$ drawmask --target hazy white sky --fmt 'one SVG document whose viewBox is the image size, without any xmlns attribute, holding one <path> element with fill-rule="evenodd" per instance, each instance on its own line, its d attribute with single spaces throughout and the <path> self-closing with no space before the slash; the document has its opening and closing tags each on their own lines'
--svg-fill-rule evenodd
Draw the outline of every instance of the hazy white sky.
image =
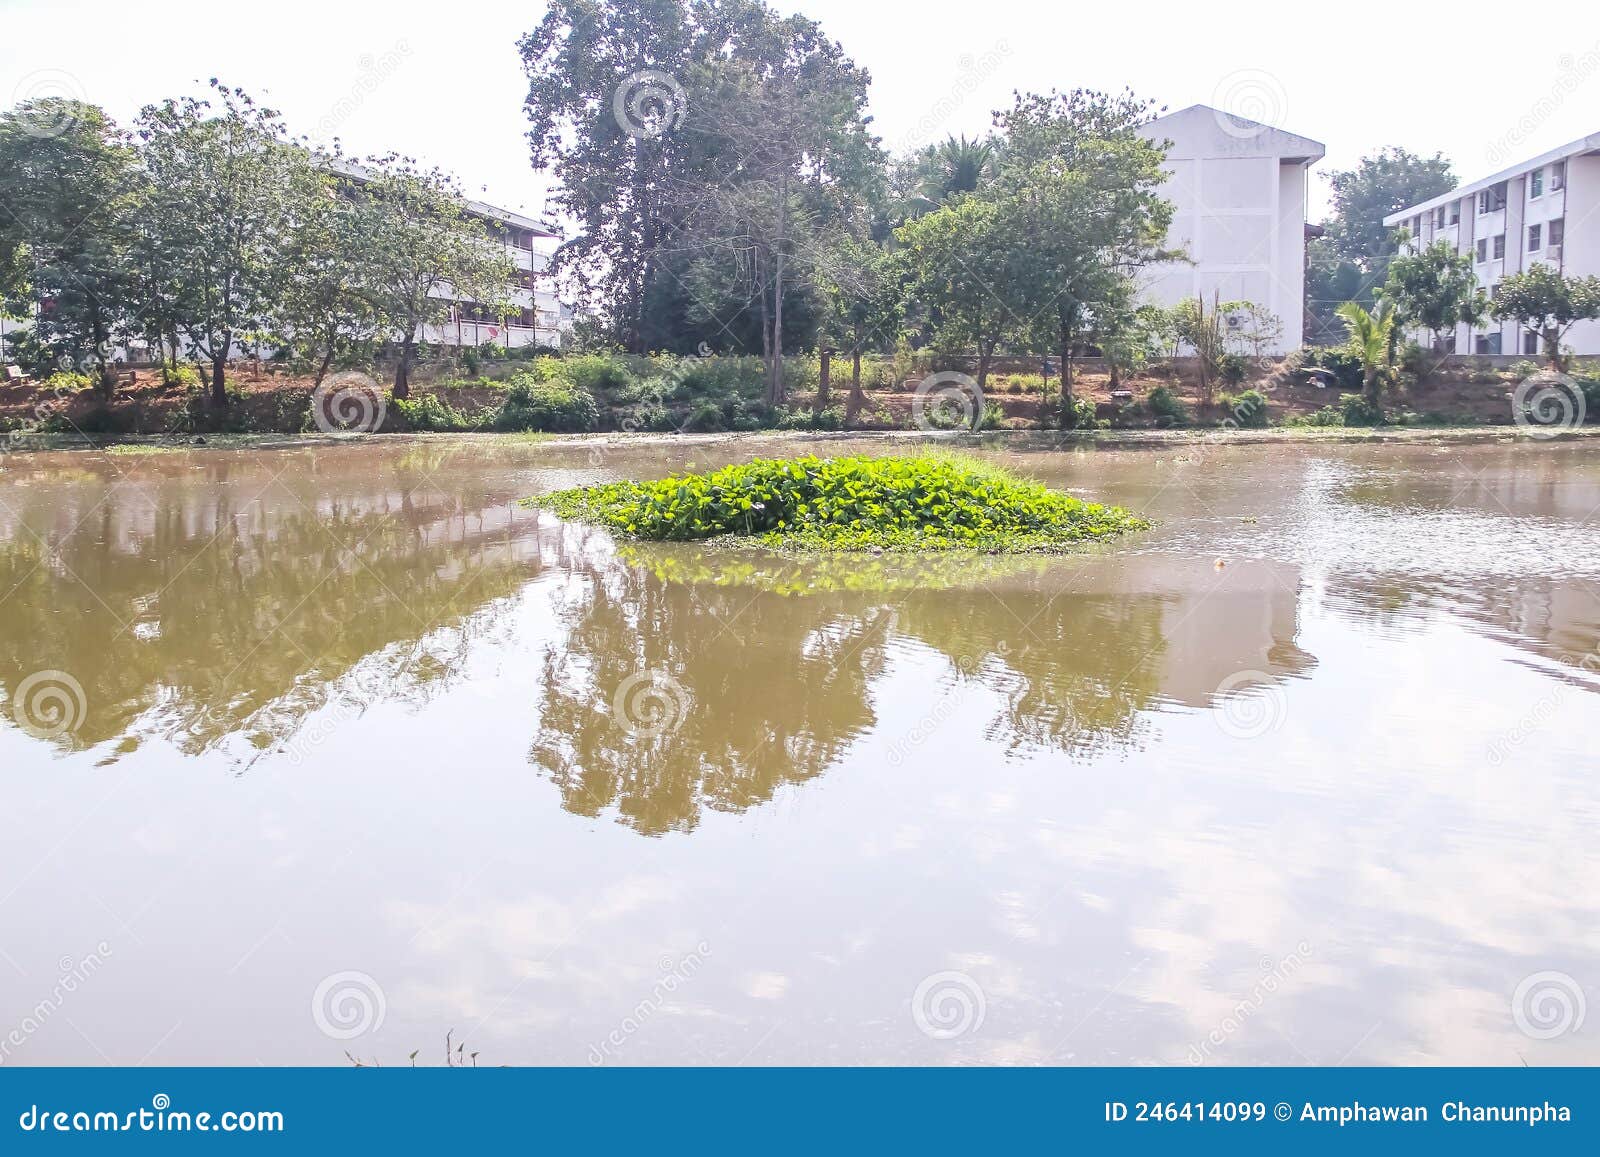
<svg viewBox="0 0 1600 1157">
<path fill-rule="evenodd" d="M 873 77 L 872 108 L 882 137 L 895 148 L 982 130 L 1014 89 L 1127 86 L 1176 110 L 1197 102 L 1217 105 L 1326 143 L 1329 155 L 1312 173 L 1352 165 L 1362 154 L 1388 144 L 1447 155 L 1466 181 L 1590 132 L 1600 132 L 1600 17 L 1591 0 L 1546 0 L 1525 12 L 1501 4 L 1393 2 L 1367 9 L 1301 7 L 1285 2 L 1054 5 L 1036 1 L 779 0 L 775 7 L 816 18 Z M 514 41 L 540 19 L 545 5 L 524 0 L 342 2 L 338 0 L 272 0 L 264 5 L 195 0 L 0 0 L 0 102 L 46 93 L 71 93 L 101 104 L 125 122 L 146 102 L 196 89 L 211 74 L 256 92 L 285 113 L 292 131 L 321 139 L 337 132 L 349 153 L 404 152 L 455 171 L 474 196 L 538 214 L 547 184 L 527 164 L 521 107 L 525 87 Z M 1311 219 L 1324 211 L 1327 182 L 1313 180 Z"/>
</svg>

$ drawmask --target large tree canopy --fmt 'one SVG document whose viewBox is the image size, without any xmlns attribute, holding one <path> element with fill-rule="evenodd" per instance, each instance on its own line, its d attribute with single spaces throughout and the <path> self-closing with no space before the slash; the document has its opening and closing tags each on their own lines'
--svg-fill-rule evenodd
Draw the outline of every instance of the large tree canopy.
<svg viewBox="0 0 1600 1157">
<path fill-rule="evenodd" d="M 1448 161 L 1441 155 L 1425 158 L 1399 148 L 1389 148 L 1363 158 L 1354 169 L 1335 171 L 1329 175 L 1332 191 L 1332 214 L 1324 224 L 1324 235 L 1309 242 L 1307 249 L 1307 335 L 1309 341 L 1330 343 L 1342 340 L 1345 332 L 1336 312 L 1340 303 L 1353 300 L 1368 308 L 1374 303 L 1376 289 L 1386 281 L 1389 262 L 1398 249 L 1393 230 L 1381 224 L 1385 215 L 1452 190 L 1458 184 Z"/>
</svg>

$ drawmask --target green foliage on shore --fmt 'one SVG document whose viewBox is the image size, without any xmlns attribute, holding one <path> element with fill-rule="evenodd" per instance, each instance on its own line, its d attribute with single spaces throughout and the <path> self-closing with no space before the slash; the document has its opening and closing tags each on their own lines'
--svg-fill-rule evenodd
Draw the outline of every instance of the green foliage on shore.
<svg viewBox="0 0 1600 1157">
<path fill-rule="evenodd" d="M 988 464 L 957 456 L 932 454 L 912 457 L 760 459 L 708 473 L 677 476 L 650 482 L 620 482 L 558 492 L 530 500 L 562 517 L 598 523 L 630 537 L 685 542 L 737 535 L 771 547 L 845 551 L 887 550 L 914 551 L 961 549 L 991 553 L 1050 552 L 1144 528 L 1149 524 L 1123 509 L 1084 501 Z"/>
</svg>

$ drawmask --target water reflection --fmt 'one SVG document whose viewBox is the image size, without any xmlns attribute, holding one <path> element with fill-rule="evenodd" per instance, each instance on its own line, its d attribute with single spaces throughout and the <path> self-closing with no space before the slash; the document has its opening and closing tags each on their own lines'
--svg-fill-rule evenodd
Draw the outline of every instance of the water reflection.
<svg viewBox="0 0 1600 1157">
<path fill-rule="evenodd" d="M 948 568 L 941 560 L 797 560 L 719 550 L 620 548 L 607 535 L 540 519 L 516 500 L 555 485 L 677 469 L 701 449 L 388 441 L 304 452 L 16 456 L 0 464 L 0 904 L 14 1023 L 48 991 L 57 960 L 107 941 L 112 964 L 15 1057 L 20 1061 L 341 1063 L 343 1050 L 306 1013 L 320 980 L 348 969 L 369 974 L 388 995 L 389 1023 L 353 1051 L 390 1064 L 460 1028 L 489 1061 L 579 1063 L 650 995 L 664 965 L 705 944 L 705 967 L 609 1059 L 644 1062 L 1182 1062 L 1291 956 L 1294 975 L 1206 1057 L 1227 1062 L 1583 1063 L 1596 1057 L 1586 1035 L 1530 1042 L 1507 1011 L 1520 980 L 1549 969 L 1594 986 L 1597 798 L 1590 775 L 1600 583 L 1600 474 L 1585 447 L 1207 449 L 1204 455 L 994 453 L 1044 478 L 1154 515 L 1157 529 L 1099 553 Z M 927 1037 L 906 1009 L 923 978 L 954 969 L 986 996 L 984 1026 L 955 1041 Z M 46 669 L 80 679 L 88 711 L 76 731 L 40 739 L 11 719 L 20 685 Z M 669 714 L 618 719 L 628 689 L 655 694 Z M 1236 726 L 1239 703 L 1273 710 L 1255 732 Z"/>
</svg>

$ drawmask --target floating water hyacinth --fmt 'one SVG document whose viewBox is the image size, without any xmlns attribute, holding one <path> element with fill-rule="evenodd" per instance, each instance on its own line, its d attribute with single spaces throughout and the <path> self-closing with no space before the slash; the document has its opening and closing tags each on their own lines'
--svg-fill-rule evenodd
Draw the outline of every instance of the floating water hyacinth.
<svg viewBox="0 0 1600 1157">
<path fill-rule="evenodd" d="M 932 454 L 907 457 L 761 459 L 703 474 L 686 474 L 648 482 L 619 482 L 561 491 L 529 500 L 561 517 L 600 524 L 628 537 L 659 541 L 699 541 L 733 535 L 771 547 L 843 551 L 903 551 L 972 550 L 990 553 L 1049 552 L 1146 528 L 1148 523 L 1122 508 L 1084 501 L 987 463 L 956 455 Z"/>
</svg>

